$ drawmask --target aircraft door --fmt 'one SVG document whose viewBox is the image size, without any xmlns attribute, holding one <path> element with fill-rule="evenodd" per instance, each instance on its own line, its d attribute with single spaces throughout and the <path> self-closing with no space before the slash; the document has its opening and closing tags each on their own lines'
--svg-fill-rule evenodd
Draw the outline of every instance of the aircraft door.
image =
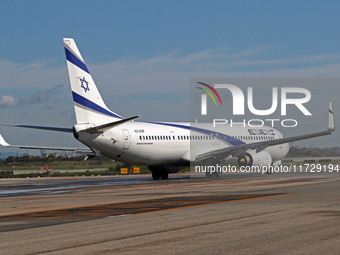
<svg viewBox="0 0 340 255">
<path fill-rule="evenodd" d="M 130 135 L 128 130 L 124 129 L 123 132 L 123 143 L 124 141 L 123 148 L 124 150 L 128 150 L 130 146 Z"/>
</svg>

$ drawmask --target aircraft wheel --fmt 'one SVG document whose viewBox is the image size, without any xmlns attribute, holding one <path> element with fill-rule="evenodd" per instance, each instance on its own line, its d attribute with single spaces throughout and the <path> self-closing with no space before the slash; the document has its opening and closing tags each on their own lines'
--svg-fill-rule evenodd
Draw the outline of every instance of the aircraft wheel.
<svg viewBox="0 0 340 255">
<path fill-rule="evenodd" d="M 169 175 L 167 170 L 164 168 L 163 167 L 160 171 L 160 178 L 163 179 L 168 179 L 168 175 Z"/>
<path fill-rule="evenodd" d="M 222 173 L 220 172 L 217 172 L 213 173 L 213 176 L 216 178 L 220 178 L 222 175 Z"/>
<path fill-rule="evenodd" d="M 156 170 L 155 170 L 153 171 L 152 172 L 152 177 L 154 180 L 158 180 L 161 178 L 161 174 L 160 171 Z"/>
</svg>

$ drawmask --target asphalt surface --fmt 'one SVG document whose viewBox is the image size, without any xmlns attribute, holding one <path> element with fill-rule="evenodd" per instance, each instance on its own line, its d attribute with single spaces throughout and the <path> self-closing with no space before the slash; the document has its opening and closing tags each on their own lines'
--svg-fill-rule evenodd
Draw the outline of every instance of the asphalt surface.
<svg viewBox="0 0 340 255">
<path fill-rule="evenodd" d="M 340 249 L 340 173 L 302 173 L 264 175 L 262 174 L 229 174 L 220 179 L 207 179 L 188 174 L 171 176 L 169 180 L 153 181 L 150 175 L 129 176 L 44 178 L 22 179 L 0 179 L 0 254 L 186 254 L 337 254 Z"/>
</svg>

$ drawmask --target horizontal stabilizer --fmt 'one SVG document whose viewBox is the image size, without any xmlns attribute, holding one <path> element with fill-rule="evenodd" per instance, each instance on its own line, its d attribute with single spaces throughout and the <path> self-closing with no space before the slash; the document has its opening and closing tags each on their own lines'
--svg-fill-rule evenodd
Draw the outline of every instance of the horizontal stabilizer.
<svg viewBox="0 0 340 255">
<path fill-rule="evenodd" d="M 41 146 L 34 146 L 16 145 L 12 145 L 7 143 L 4 139 L 0 133 L 0 145 L 7 147 L 13 147 L 23 149 L 35 149 L 50 150 L 54 150 L 69 151 L 82 152 L 86 152 L 90 153 L 93 151 L 88 148 L 84 148 L 68 147 L 59 147 Z"/>
<path fill-rule="evenodd" d="M 19 127 L 26 128 L 37 129 L 53 131 L 64 132 L 72 133 L 73 132 L 72 128 L 68 128 L 54 127 L 35 126 L 29 125 L 20 125 L 8 124 L 4 124 L 0 123 L 0 125 L 4 126 Z"/>
<path fill-rule="evenodd" d="M 133 117 L 132 117 L 118 121 L 112 122 L 106 124 L 100 125 L 93 127 L 87 129 L 81 130 L 82 132 L 95 133 L 100 133 L 104 132 L 109 129 L 122 124 L 138 118 L 141 116 L 135 116 Z"/>
</svg>

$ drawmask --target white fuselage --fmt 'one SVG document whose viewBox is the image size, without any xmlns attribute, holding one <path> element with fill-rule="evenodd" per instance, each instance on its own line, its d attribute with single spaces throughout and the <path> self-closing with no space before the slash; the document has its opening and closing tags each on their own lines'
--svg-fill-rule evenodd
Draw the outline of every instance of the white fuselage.
<svg viewBox="0 0 340 255">
<path fill-rule="evenodd" d="M 126 163 L 142 165 L 188 165 L 194 160 L 196 156 L 207 152 L 233 146 L 283 138 L 282 134 L 278 131 L 269 127 L 254 128 L 250 127 L 231 127 L 227 125 L 213 128 L 211 123 L 174 123 L 154 122 L 150 123 L 146 122 L 128 122 L 101 133 L 78 132 L 79 136 L 78 140 L 93 149 L 110 158 Z M 280 144 L 282 145 L 270 146 L 265 149 L 271 156 L 273 162 L 280 160 L 285 157 L 288 152 L 289 148 L 288 144 Z M 229 157 L 224 160 L 227 162 L 233 162 L 236 158 Z M 81 125 L 76 125 L 76 130 L 81 130 Z"/>
</svg>

